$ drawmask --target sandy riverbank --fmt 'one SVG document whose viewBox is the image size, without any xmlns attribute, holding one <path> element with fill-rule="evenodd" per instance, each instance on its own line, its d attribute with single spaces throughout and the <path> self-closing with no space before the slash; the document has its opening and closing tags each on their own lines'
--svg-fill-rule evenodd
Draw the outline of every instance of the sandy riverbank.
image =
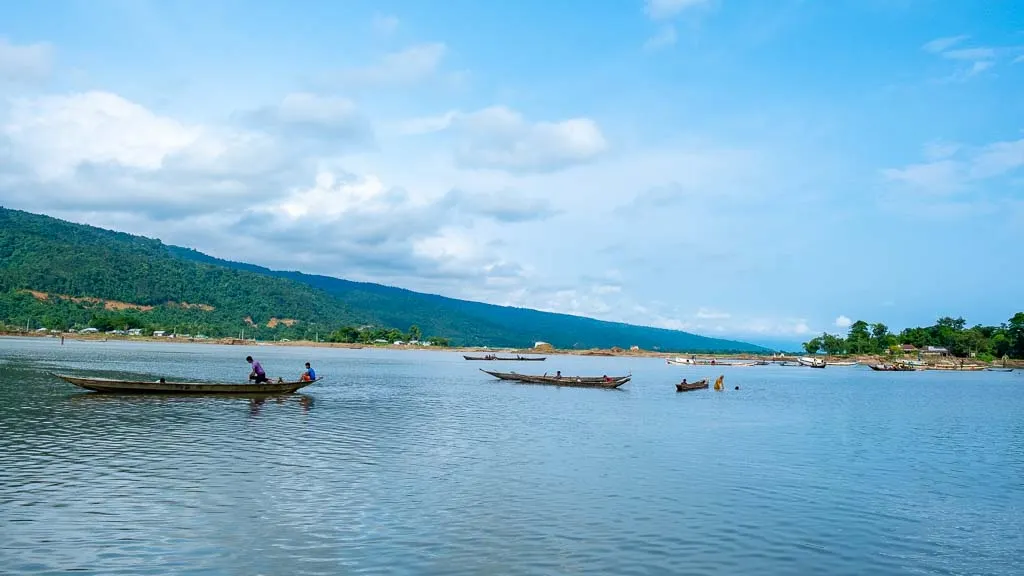
<svg viewBox="0 0 1024 576">
<path fill-rule="evenodd" d="M 99 341 L 147 342 L 165 344 L 205 344 L 251 346 L 275 346 L 309 348 L 359 349 L 368 348 L 404 351 L 456 352 L 471 355 L 482 355 L 486 354 L 546 356 L 554 355 L 657 358 L 695 357 L 699 361 L 746 360 L 751 361 L 768 360 L 796 362 L 798 356 L 774 356 L 770 354 L 693 354 L 682 352 L 670 352 L 646 350 L 628 350 L 619 348 L 578 350 L 570 349 L 559 349 L 460 347 L 418 346 L 386 344 L 357 344 L 307 341 L 256 341 L 231 338 L 203 339 L 162 338 L 142 336 L 118 336 L 102 334 L 62 334 L 66 340 Z M 836 357 L 835 361 L 855 361 L 860 364 L 889 363 L 907 359 L 863 355 Z M 9 332 L 0 332 L 0 337 L 22 337 L 60 339 L 61 335 Z M 959 360 L 951 358 L 936 358 L 928 361 L 928 365 L 947 366 L 959 365 Z M 976 361 L 965 361 L 964 366 L 1002 367 L 1002 360 L 991 363 Z M 1024 360 L 1008 360 L 1005 366 L 1024 369 Z"/>
</svg>

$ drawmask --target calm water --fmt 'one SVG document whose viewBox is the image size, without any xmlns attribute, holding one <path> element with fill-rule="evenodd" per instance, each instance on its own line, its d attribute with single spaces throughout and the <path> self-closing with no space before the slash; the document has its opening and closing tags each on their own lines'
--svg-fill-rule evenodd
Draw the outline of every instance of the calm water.
<svg viewBox="0 0 1024 576">
<path fill-rule="evenodd" d="M 1024 574 L 1024 377 L 1019 373 L 875 373 L 863 368 L 674 368 L 656 360 L 553 357 L 539 364 L 487 363 L 499 369 L 634 374 L 634 380 L 618 391 L 519 385 L 494 381 L 458 355 L 447 353 L 84 342 L 0 339 L 0 573 L 263 574 Z M 327 378 L 303 394 L 257 404 L 247 399 L 126 397 L 85 393 L 46 374 L 50 370 L 176 378 L 245 380 L 248 352 L 261 360 L 271 376 L 297 376 L 307 359 Z M 675 380 L 725 374 L 729 391 L 674 392 Z"/>
</svg>

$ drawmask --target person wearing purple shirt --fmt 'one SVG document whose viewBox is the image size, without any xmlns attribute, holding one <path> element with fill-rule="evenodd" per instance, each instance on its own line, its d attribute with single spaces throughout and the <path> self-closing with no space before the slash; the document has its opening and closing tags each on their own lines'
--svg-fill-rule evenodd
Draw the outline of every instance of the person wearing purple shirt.
<svg viewBox="0 0 1024 576">
<path fill-rule="evenodd" d="M 264 370 L 259 362 L 254 360 L 251 356 L 247 356 L 246 361 L 252 365 L 252 371 L 249 376 L 249 380 L 254 380 L 257 384 L 269 381 Z"/>
</svg>

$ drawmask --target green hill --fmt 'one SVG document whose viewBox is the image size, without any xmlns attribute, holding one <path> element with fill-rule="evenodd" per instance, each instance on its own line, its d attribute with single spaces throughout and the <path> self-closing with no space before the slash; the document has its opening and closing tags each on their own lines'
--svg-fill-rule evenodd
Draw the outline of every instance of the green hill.
<svg viewBox="0 0 1024 576">
<path fill-rule="evenodd" d="M 237 335 L 242 331 L 261 338 L 312 338 L 316 332 L 322 337 L 345 326 L 406 329 L 415 324 L 424 336 L 446 337 L 453 345 L 475 345 L 527 347 L 540 340 L 561 348 L 609 348 L 614 346 L 679 351 L 764 351 L 761 347 L 746 343 L 703 337 L 685 332 L 601 321 L 582 317 L 465 301 L 380 285 L 277 270 L 217 259 L 193 250 L 163 244 L 157 240 L 71 223 L 40 215 L 0 208 L 0 322 L 58 328 L 77 326 L 160 328 L 216 337 Z"/>
</svg>

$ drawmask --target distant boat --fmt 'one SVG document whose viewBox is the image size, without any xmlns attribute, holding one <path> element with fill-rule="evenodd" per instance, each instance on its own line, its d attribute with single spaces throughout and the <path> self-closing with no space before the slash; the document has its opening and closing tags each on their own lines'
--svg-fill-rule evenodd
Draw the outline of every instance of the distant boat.
<svg viewBox="0 0 1024 576">
<path fill-rule="evenodd" d="M 319 381 L 322 377 L 312 381 L 302 381 L 286 382 L 282 381 L 257 384 L 223 384 L 182 382 L 148 381 L 121 380 L 101 378 L 87 378 L 56 374 L 52 374 L 58 378 L 76 386 L 98 392 L 177 394 L 289 394 Z"/>
<path fill-rule="evenodd" d="M 744 367 L 757 365 L 760 363 L 753 361 L 743 361 L 739 362 L 713 360 L 697 360 L 678 357 L 673 359 L 666 359 L 667 365 L 690 365 L 711 366 Z"/>
<path fill-rule="evenodd" d="M 800 365 L 815 368 L 825 368 L 827 363 L 823 360 L 807 357 L 801 357 L 797 359 L 797 360 Z"/>
<path fill-rule="evenodd" d="M 707 378 L 690 383 L 679 383 L 675 385 L 677 392 L 681 392 L 690 391 L 709 388 L 709 383 Z"/>
<path fill-rule="evenodd" d="M 464 360 L 475 361 L 542 361 L 546 360 L 546 357 L 526 357 L 518 355 L 514 357 L 500 357 L 495 355 L 477 356 L 472 356 L 464 355 Z"/>
<path fill-rule="evenodd" d="M 525 375 L 514 373 L 493 372 L 481 369 L 485 373 L 502 380 L 513 381 L 522 383 L 549 384 L 560 386 L 581 387 L 616 388 L 630 381 L 631 376 L 605 376 L 595 377 L 532 375 Z"/>
<path fill-rule="evenodd" d="M 1013 372 L 1015 368 L 1000 368 L 990 367 L 985 369 L 988 371 L 999 372 Z"/>
<path fill-rule="evenodd" d="M 856 361 L 828 361 L 828 366 L 834 366 L 845 367 L 857 365 L 859 363 Z"/>
<path fill-rule="evenodd" d="M 984 366 L 968 365 L 932 365 L 926 367 L 927 370 L 942 371 L 982 371 L 988 368 Z"/>
<path fill-rule="evenodd" d="M 875 371 L 916 371 L 920 369 L 913 365 L 905 363 L 898 363 L 894 364 L 870 364 L 869 367 Z"/>
</svg>

